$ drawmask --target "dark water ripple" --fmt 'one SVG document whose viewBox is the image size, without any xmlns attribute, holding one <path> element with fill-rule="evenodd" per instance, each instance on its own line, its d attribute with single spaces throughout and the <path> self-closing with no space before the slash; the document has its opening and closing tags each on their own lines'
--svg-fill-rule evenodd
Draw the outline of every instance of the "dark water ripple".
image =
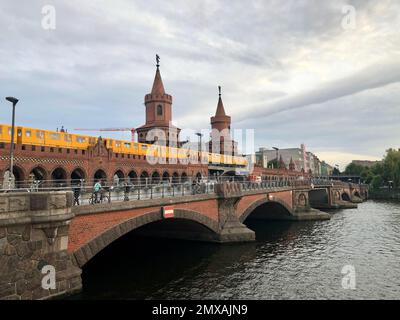
<svg viewBox="0 0 400 320">
<path fill-rule="evenodd" d="M 105 250 L 89 263 L 84 270 L 84 292 L 73 298 L 150 299 L 400 299 L 400 203 L 368 201 L 359 205 L 357 209 L 342 210 L 333 213 L 331 221 L 303 222 L 290 223 L 282 222 L 259 222 L 248 225 L 257 233 L 257 241 L 253 243 L 221 246 L 213 244 L 154 239 L 145 239 L 128 236 Z M 353 265 L 356 271 L 356 290 L 346 290 L 342 288 L 342 277 L 341 270 L 344 265 Z"/>
</svg>

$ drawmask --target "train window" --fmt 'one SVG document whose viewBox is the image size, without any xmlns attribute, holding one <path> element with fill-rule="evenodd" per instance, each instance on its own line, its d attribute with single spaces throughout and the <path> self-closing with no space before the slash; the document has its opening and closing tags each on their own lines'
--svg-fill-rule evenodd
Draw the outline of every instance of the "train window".
<svg viewBox="0 0 400 320">
<path fill-rule="evenodd" d="M 22 150 L 26 150 L 26 146 L 24 145 L 22 145 L 21 148 Z"/>
<path fill-rule="evenodd" d="M 60 153 L 62 153 L 62 148 L 59 148 L 58 151 Z"/>
<path fill-rule="evenodd" d="M 50 152 L 54 152 L 54 148 L 52 147 L 50 147 Z"/>
<path fill-rule="evenodd" d="M 25 133 L 26 137 L 31 137 L 31 131 L 30 130 L 26 130 Z"/>
<path fill-rule="evenodd" d="M 120 142 L 116 142 L 115 145 L 116 147 L 120 147 L 121 145 L 121 143 Z"/>
<path fill-rule="evenodd" d="M 85 150 L 82 150 L 82 155 L 85 155 Z"/>
<path fill-rule="evenodd" d="M 147 148 L 147 145 L 142 145 L 142 150 L 147 150 L 148 146 Z"/>
<path fill-rule="evenodd" d="M 22 130 L 20 129 L 18 129 L 17 132 L 18 137 L 21 137 L 22 135 Z"/>
<path fill-rule="evenodd" d="M 41 152 L 45 152 L 45 147 L 43 145 L 41 148 Z"/>
<path fill-rule="evenodd" d="M 11 128 L 8 128 L 8 135 L 11 135 Z"/>
<path fill-rule="evenodd" d="M 121 154 L 121 157 L 124 158 L 124 154 Z"/>
<path fill-rule="evenodd" d="M 74 151 L 75 154 L 78 154 L 78 150 L 76 148 Z"/>
<path fill-rule="evenodd" d="M 77 136 L 76 138 L 76 142 L 80 143 L 84 143 L 86 140 L 86 138 L 85 137 Z"/>
<path fill-rule="evenodd" d="M 67 154 L 71 153 L 70 152 L 70 149 L 67 149 Z"/>
<path fill-rule="evenodd" d="M 36 137 L 40 139 L 43 139 L 44 137 L 44 132 L 42 131 L 37 131 L 36 133 Z"/>
<path fill-rule="evenodd" d="M 59 140 L 60 138 L 60 134 L 56 133 L 50 133 L 50 139 L 55 140 Z"/>
<path fill-rule="evenodd" d="M 125 148 L 130 148 L 131 146 L 131 144 L 129 143 L 124 143 Z"/>
<path fill-rule="evenodd" d="M 71 142 L 72 140 L 71 135 L 68 134 L 64 134 L 64 141 L 67 142 Z"/>
<path fill-rule="evenodd" d="M 5 145 L 2 141 L 0 144 L 0 149 L 4 149 L 5 147 Z"/>
</svg>

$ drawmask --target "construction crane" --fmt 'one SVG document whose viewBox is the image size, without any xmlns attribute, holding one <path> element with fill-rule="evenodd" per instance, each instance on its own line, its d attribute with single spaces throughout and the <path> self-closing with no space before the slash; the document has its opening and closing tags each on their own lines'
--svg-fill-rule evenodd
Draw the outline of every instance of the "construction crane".
<svg viewBox="0 0 400 320">
<path fill-rule="evenodd" d="M 135 140 L 135 128 L 96 128 L 84 129 L 80 128 L 82 129 L 75 129 L 73 130 L 80 131 L 116 131 L 130 131 L 131 133 L 131 139 L 133 143 Z"/>
</svg>

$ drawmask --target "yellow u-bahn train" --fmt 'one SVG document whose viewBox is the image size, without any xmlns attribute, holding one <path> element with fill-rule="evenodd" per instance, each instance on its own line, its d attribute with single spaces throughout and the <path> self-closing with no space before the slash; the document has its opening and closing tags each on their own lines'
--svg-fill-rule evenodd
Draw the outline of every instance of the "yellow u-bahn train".
<svg viewBox="0 0 400 320">
<path fill-rule="evenodd" d="M 31 128 L 27 127 L 17 126 L 15 128 L 14 143 L 25 145 L 31 145 L 52 147 L 61 148 L 80 149 L 85 150 L 96 144 L 99 138 L 91 136 L 70 133 Z M 183 163 L 192 159 L 198 159 L 199 151 L 183 148 L 176 148 L 135 142 L 124 140 L 120 140 L 108 138 L 104 138 L 107 148 L 112 150 L 115 153 L 159 157 L 171 160 L 174 159 Z M 223 155 L 218 153 L 203 152 L 201 154 L 202 163 L 226 165 L 243 167 L 247 165 L 247 158 L 240 156 Z M 0 143 L 9 143 L 11 140 L 11 125 L 0 125 Z"/>
</svg>

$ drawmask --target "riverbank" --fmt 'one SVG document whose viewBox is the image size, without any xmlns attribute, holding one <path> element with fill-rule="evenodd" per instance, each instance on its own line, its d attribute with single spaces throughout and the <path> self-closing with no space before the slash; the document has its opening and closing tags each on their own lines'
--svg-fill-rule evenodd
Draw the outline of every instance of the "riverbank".
<svg viewBox="0 0 400 320">
<path fill-rule="evenodd" d="M 385 189 L 386 190 L 370 190 L 369 195 L 369 199 L 382 200 L 400 200 L 400 189 L 393 189 L 389 190 Z"/>
</svg>

